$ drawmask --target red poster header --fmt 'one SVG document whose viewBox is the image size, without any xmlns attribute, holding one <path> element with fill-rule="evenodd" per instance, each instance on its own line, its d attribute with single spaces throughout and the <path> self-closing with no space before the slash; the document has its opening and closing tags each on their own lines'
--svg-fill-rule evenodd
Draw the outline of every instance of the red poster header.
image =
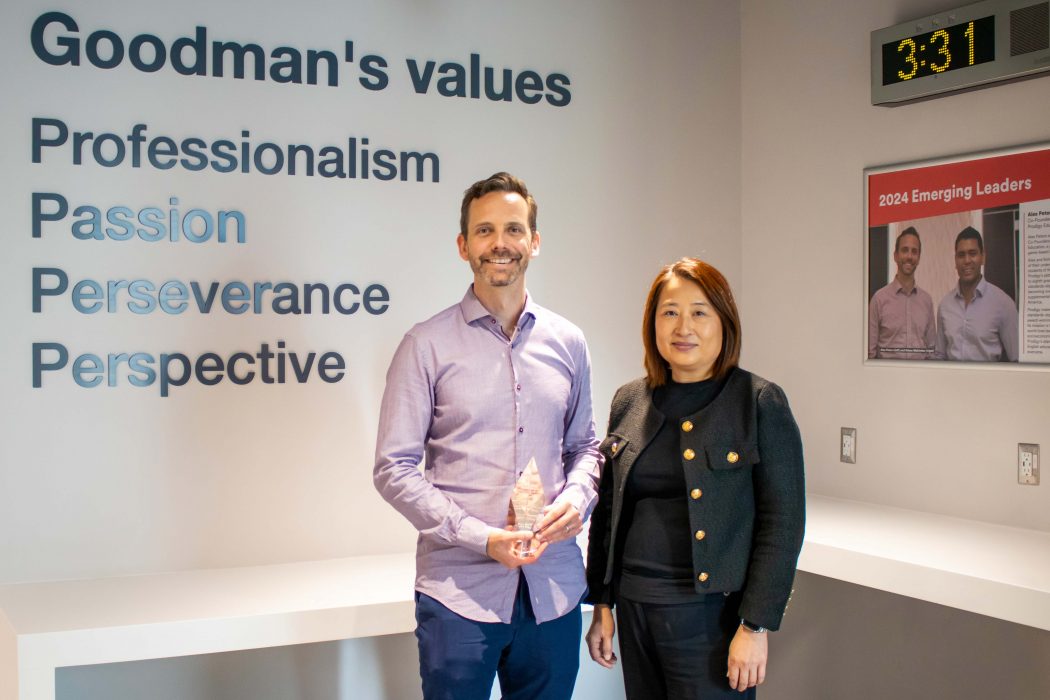
<svg viewBox="0 0 1050 700">
<path fill-rule="evenodd" d="M 1050 149 L 993 157 L 980 158 L 941 165 L 914 168 L 875 174 L 868 176 L 868 225 L 872 226 L 1037 200 L 1050 199 Z"/>
</svg>

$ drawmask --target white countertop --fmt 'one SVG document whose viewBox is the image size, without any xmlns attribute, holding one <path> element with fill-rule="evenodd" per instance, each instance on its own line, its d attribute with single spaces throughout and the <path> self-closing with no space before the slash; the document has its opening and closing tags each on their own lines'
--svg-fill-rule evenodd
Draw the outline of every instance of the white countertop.
<svg viewBox="0 0 1050 700">
<path fill-rule="evenodd" d="M 0 698 L 54 700 L 54 668 L 237 650 L 409 632 L 414 628 L 414 555 L 396 554 L 252 567 L 192 571 L 91 580 L 34 583 L 0 586 Z M 808 497 L 807 533 L 798 568 L 808 572 L 1035 627 L 1050 630 L 1050 533 L 1040 532 L 882 506 L 812 495 Z"/>
<path fill-rule="evenodd" d="M 1047 630 L 1050 630 L 1050 533 L 814 495 L 807 496 L 807 532 L 798 568 L 804 571 Z"/>
<path fill-rule="evenodd" d="M 239 568 L 204 570 L 104 579 L 0 586 L 0 697 L 22 700 L 54 700 L 54 671 L 56 667 L 147 659 L 287 645 L 407 632 L 414 630 L 414 555 L 399 554 Z"/>
</svg>

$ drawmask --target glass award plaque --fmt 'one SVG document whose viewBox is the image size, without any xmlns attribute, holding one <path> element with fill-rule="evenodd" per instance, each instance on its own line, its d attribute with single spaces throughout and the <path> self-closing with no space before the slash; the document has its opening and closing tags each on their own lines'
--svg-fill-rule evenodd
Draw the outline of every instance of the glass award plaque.
<svg viewBox="0 0 1050 700">
<path fill-rule="evenodd" d="M 536 523 L 541 517 L 545 504 L 545 496 L 537 465 L 533 457 L 517 481 L 513 490 L 511 498 L 511 510 L 513 517 L 512 524 L 517 531 L 529 533 L 529 540 L 521 540 L 521 548 L 519 554 L 524 557 L 531 556 L 535 550 L 535 546 L 531 537 Z"/>
</svg>

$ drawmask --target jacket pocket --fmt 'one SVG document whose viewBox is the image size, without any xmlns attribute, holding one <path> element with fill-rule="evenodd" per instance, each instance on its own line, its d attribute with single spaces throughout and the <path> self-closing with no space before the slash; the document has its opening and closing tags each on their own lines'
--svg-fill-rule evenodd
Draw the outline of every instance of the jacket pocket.
<svg viewBox="0 0 1050 700">
<path fill-rule="evenodd" d="M 708 445 L 705 449 L 710 468 L 714 470 L 720 470 L 737 469 L 753 465 L 759 461 L 758 446 L 750 443 L 734 443 L 726 442 Z"/>
</svg>

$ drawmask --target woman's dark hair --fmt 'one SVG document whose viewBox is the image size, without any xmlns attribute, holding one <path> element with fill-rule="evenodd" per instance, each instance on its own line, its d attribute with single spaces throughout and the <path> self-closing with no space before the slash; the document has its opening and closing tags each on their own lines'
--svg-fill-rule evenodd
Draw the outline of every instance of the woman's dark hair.
<svg viewBox="0 0 1050 700">
<path fill-rule="evenodd" d="M 648 385 L 653 388 L 666 384 L 670 375 L 670 367 L 658 350 L 655 334 L 656 308 L 664 286 L 673 276 L 689 281 L 699 286 L 717 313 L 722 325 L 722 348 L 712 368 L 712 377 L 720 379 L 726 376 L 739 362 L 742 341 L 739 314 L 731 289 L 725 278 L 716 268 L 698 258 L 683 258 L 664 267 L 656 277 L 646 300 L 642 328 L 642 336 L 645 355 L 644 360 Z"/>
</svg>

